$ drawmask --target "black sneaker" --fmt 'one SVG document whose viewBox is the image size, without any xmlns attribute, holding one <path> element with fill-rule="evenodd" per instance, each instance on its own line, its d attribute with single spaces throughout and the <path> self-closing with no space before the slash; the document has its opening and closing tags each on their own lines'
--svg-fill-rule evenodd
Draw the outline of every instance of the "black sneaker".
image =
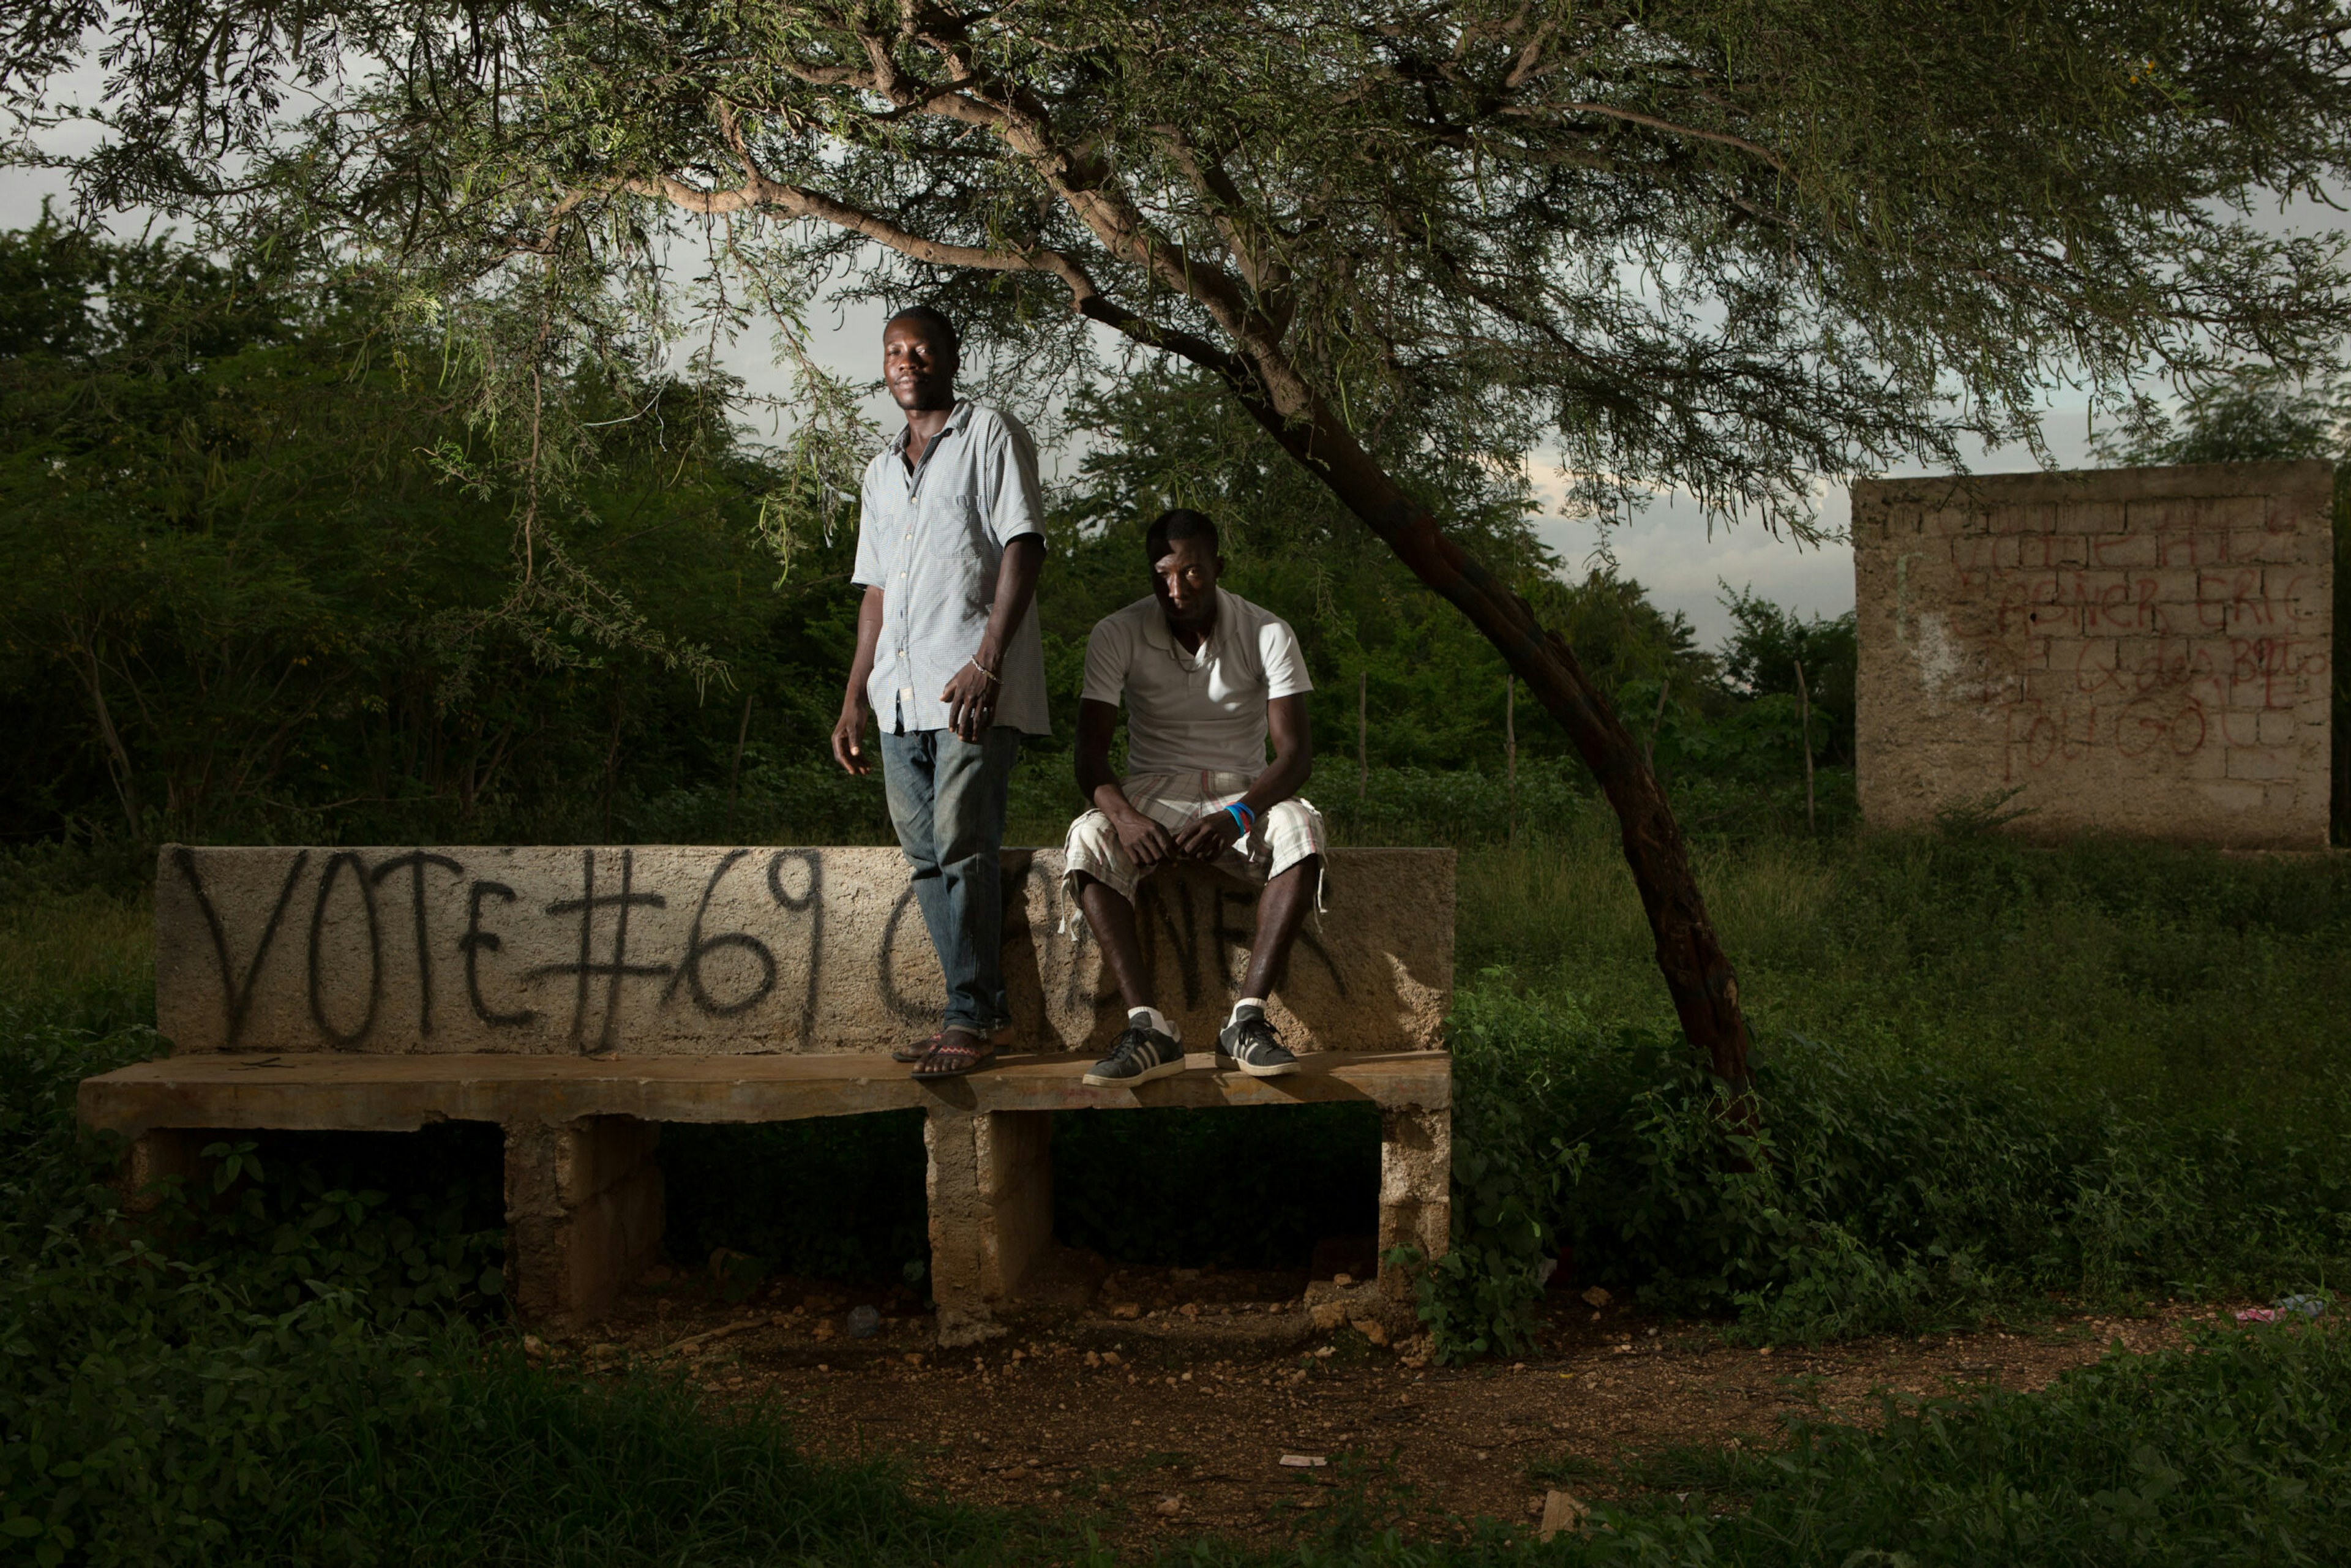
<svg viewBox="0 0 2351 1568">
<path fill-rule="evenodd" d="M 1280 1043 L 1276 1030 L 1262 1015 L 1252 1015 L 1225 1028 L 1218 1036 L 1217 1060 L 1219 1068 L 1235 1068 L 1251 1077 L 1269 1077 L 1289 1075 L 1301 1070 L 1297 1058 Z"/>
<path fill-rule="evenodd" d="M 1131 1086 L 1184 1071 L 1184 1055 L 1178 1035 L 1132 1022 L 1119 1036 L 1109 1056 L 1084 1073 L 1083 1083 L 1092 1086 Z"/>
</svg>

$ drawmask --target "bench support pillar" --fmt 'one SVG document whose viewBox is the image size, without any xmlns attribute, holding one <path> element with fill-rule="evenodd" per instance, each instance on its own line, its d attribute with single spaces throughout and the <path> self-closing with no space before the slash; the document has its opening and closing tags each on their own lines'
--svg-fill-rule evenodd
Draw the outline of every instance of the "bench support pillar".
<svg viewBox="0 0 2351 1568">
<path fill-rule="evenodd" d="M 936 1302 L 939 1343 L 949 1349 L 999 1336 L 1007 1331 L 994 1322 L 993 1308 L 1011 1300 L 1030 1265 L 1051 1243 L 1050 1112 L 972 1112 L 934 1107 L 925 1119 L 932 1291 Z"/>
<path fill-rule="evenodd" d="M 1379 1281 L 1384 1295 L 1396 1301 L 1409 1301 L 1411 1287 L 1407 1274 L 1384 1261 L 1388 1249 L 1404 1245 L 1417 1249 L 1425 1259 L 1434 1260 L 1449 1250 L 1450 1207 L 1450 1110 L 1432 1111 L 1411 1105 L 1384 1107 L 1378 1231 Z"/>
<path fill-rule="evenodd" d="M 521 1320 L 558 1325 L 592 1321 L 607 1312 L 622 1287 L 652 1261 L 659 1247 L 664 1218 L 664 1180 L 653 1156 L 659 1125 L 623 1116 L 597 1116 L 562 1124 L 507 1125 L 506 1132 L 505 1186 L 508 1228 L 507 1292 Z"/>
<path fill-rule="evenodd" d="M 132 1141 L 123 1164 L 120 1186 L 125 1210 L 133 1213 L 150 1213 L 160 1205 L 163 1193 L 153 1185 L 167 1177 L 178 1177 L 192 1190 L 202 1170 L 201 1151 L 214 1136 L 200 1129 L 152 1127 Z"/>
</svg>

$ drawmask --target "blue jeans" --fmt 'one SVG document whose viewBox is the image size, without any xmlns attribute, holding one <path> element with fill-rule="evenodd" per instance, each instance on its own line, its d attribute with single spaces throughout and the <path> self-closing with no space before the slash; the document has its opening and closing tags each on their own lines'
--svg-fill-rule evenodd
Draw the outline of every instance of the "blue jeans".
<svg viewBox="0 0 2351 1568">
<path fill-rule="evenodd" d="M 978 742 L 966 742 L 946 729 L 881 735 L 885 791 L 894 830 L 912 869 L 914 892 L 942 967 L 946 986 L 946 1027 L 984 1035 L 1011 1017 L 1001 972 L 1000 858 L 1009 774 L 1019 752 L 1020 731 L 1009 726 L 996 726 Z"/>
</svg>

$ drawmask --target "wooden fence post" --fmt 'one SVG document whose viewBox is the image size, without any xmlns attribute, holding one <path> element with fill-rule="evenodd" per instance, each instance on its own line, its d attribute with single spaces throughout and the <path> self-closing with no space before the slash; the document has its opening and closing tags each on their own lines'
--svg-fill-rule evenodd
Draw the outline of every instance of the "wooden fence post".
<svg viewBox="0 0 2351 1568">
<path fill-rule="evenodd" d="M 1816 835 L 1814 802 L 1814 772 L 1809 719 L 1810 713 L 1808 693 L 1801 659 L 1793 661 L 1799 697 L 1804 761 L 1808 834 Z"/>
</svg>

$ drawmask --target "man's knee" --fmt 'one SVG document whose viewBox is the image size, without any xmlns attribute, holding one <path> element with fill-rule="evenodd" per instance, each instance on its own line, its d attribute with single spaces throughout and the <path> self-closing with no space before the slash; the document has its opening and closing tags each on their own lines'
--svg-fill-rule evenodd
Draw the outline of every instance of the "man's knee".
<svg viewBox="0 0 2351 1568">
<path fill-rule="evenodd" d="M 1318 838 L 1319 814 L 1295 799 L 1280 800 L 1265 811 L 1265 831 L 1270 840 L 1293 836 L 1310 840 Z"/>
<path fill-rule="evenodd" d="M 1311 859 L 1318 863 L 1325 847 L 1321 816 L 1312 807 L 1293 799 L 1278 802 L 1264 812 L 1262 832 L 1275 864 L 1285 872 Z"/>
<path fill-rule="evenodd" d="M 1117 836 L 1105 813 L 1091 810 L 1073 821 L 1065 843 L 1065 858 L 1070 870 L 1106 881 L 1115 874 L 1124 858 Z"/>
</svg>

